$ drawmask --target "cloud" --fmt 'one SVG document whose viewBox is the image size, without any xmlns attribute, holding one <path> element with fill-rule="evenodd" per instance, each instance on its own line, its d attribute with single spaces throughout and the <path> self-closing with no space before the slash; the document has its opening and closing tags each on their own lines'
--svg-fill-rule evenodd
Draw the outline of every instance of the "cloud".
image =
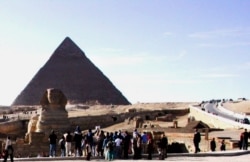
<svg viewBox="0 0 250 162">
<path fill-rule="evenodd" d="M 151 53 L 147 51 L 143 51 L 133 52 L 130 51 L 125 49 L 109 48 L 100 48 L 98 49 L 94 49 L 90 51 L 87 52 L 92 54 L 87 56 L 97 65 L 101 67 L 110 67 L 139 66 L 148 66 L 150 63 L 153 67 L 154 65 L 156 66 L 161 64 L 170 63 L 175 63 L 180 60 L 184 58 L 187 54 L 187 50 L 183 49 L 173 53 L 168 53 L 164 52 L 160 53 Z"/>
<path fill-rule="evenodd" d="M 177 55 L 176 60 L 180 60 L 181 59 L 187 55 L 187 51 L 185 50 L 181 50 L 183 51 L 179 51 L 181 52 Z"/>
<path fill-rule="evenodd" d="M 173 36 L 175 34 L 172 32 L 164 32 L 163 35 L 166 36 Z"/>
<path fill-rule="evenodd" d="M 216 74 L 207 74 L 201 75 L 201 77 L 206 78 L 227 78 L 238 77 L 238 75 L 234 74 L 222 74 L 216 73 L 218 74 L 214 73 Z"/>
<path fill-rule="evenodd" d="M 100 51 L 109 52 L 120 52 L 125 51 L 123 49 L 111 48 L 101 48 Z"/>
<path fill-rule="evenodd" d="M 225 44 L 219 43 L 220 44 L 216 43 L 199 43 L 198 46 L 203 47 L 215 47 L 224 48 L 228 47 L 241 46 L 250 46 L 250 42 L 235 42 L 233 43 L 229 43 Z"/>
<path fill-rule="evenodd" d="M 125 53 L 121 54 L 122 53 L 117 54 L 113 54 L 109 53 L 104 55 L 103 54 L 101 55 L 97 54 L 92 57 L 91 60 L 96 63 L 105 66 L 127 66 L 132 65 L 141 64 L 154 60 L 161 59 L 153 55 L 151 55 L 145 52 L 146 53 L 142 52 L 139 54 L 129 54 Z"/>
<path fill-rule="evenodd" d="M 214 38 L 223 37 L 234 37 L 250 35 L 250 30 L 248 28 L 242 29 L 243 28 L 240 28 L 236 29 L 221 29 L 209 31 L 203 32 L 196 32 L 188 35 L 188 37 L 202 39 Z"/>
</svg>

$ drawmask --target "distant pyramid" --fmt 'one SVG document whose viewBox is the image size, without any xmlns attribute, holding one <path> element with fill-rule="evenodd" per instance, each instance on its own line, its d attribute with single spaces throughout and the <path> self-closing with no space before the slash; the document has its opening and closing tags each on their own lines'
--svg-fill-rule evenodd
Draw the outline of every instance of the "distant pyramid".
<svg viewBox="0 0 250 162">
<path fill-rule="evenodd" d="M 39 105 L 39 102 L 43 94 L 47 88 L 56 88 L 61 90 L 66 96 L 69 104 L 82 104 L 91 103 L 95 102 L 101 104 L 128 105 L 130 103 L 122 94 L 102 72 L 87 58 L 82 50 L 67 36 L 64 40 L 54 52 L 46 63 L 37 73 L 29 83 L 24 89 L 17 97 L 12 104 L 12 106 L 25 105 Z"/>
</svg>

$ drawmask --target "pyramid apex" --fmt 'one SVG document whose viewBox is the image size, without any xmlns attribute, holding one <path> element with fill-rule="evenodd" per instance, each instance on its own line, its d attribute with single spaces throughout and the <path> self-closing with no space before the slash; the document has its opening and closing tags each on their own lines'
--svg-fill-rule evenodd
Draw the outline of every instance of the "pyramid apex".
<svg viewBox="0 0 250 162">
<path fill-rule="evenodd" d="M 61 44 L 70 43 L 72 43 L 76 45 L 73 40 L 69 37 L 66 37 L 62 42 Z"/>
<path fill-rule="evenodd" d="M 60 44 L 57 48 L 52 55 L 53 58 L 53 55 L 69 55 L 73 56 L 72 55 L 80 57 L 84 56 L 85 58 L 85 54 L 78 46 L 70 37 L 66 37 Z"/>
<path fill-rule="evenodd" d="M 72 39 L 71 38 L 67 36 L 68 37 L 65 37 L 64 41 L 72 41 Z"/>
</svg>

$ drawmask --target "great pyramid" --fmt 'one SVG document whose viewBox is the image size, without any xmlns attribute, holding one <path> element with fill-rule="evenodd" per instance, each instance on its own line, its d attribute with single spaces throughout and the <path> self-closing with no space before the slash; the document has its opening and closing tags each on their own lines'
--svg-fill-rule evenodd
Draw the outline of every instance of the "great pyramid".
<svg viewBox="0 0 250 162">
<path fill-rule="evenodd" d="M 64 93 L 68 100 L 68 104 L 79 104 L 96 103 L 106 105 L 110 104 L 119 105 L 126 105 L 131 104 L 123 95 L 102 72 L 86 57 L 84 52 L 67 36 L 54 52 L 46 63 L 36 74 L 14 101 L 11 106 L 32 105 L 39 105 L 39 102 L 44 92 L 49 88 L 55 88 L 60 89 Z"/>
</svg>

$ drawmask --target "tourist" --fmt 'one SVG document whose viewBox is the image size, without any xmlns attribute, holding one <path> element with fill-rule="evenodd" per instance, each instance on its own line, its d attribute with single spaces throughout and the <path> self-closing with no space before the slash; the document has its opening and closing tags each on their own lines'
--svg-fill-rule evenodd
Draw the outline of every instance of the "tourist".
<svg viewBox="0 0 250 162">
<path fill-rule="evenodd" d="M 86 155 L 86 160 L 88 160 L 89 162 L 91 155 L 91 147 L 88 141 L 86 140 L 85 139 L 85 143 Z"/>
<path fill-rule="evenodd" d="M 62 135 L 61 139 L 59 140 L 59 144 L 61 151 L 61 157 L 65 157 L 65 137 Z"/>
<path fill-rule="evenodd" d="M 248 150 L 248 144 L 249 132 L 248 134 L 247 129 L 245 129 L 245 131 L 243 133 L 243 139 L 242 146 L 243 150 Z"/>
<path fill-rule="evenodd" d="M 92 155 L 95 155 L 94 140 L 93 136 L 94 136 L 96 132 L 97 134 L 97 128 L 95 132 L 92 132 L 92 129 L 89 129 L 87 134 L 86 137 L 87 140 L 91 148 L 91 151 L 93 148 Z"/>
<path fill-rule="evenodd" d="M 106 161 L 107 159 L 107 147 L 106 147 L 108 142 L 109 142 L 110 137 L 110 133 L 108 132 L 106 132 L 106 135 L 103 141 L 103 146 L 102 147 L 104 151 L 104 156 Z"/>
<path fill-rule="evenodd" d="M 107 149 L 107 160 L 110 161 L 114 159 L 114 149 L 115 145 L 113 141 L 112 142 L 112 138 L 109 138 L 109 140 L 106 147 Z"/>
<path fill-rule="evenodd" d="M 225 141 L 224 138 L 221 142 L 221 146 L 220 149 L 221 151 L 225 151 L 226 149 Z"/>
<path fill-rule="evenodd" d="M 133 138 L 133 144 L 134 154 L 133 159 L 141 159 L 141 150 L 142 146 L 141 148 L 142 139 L 141 141 L 141 136 L 138 132 L 138 134 L 136 134 L 136 138 Z"/>
<path fill-rule="evenodd" d="M 103 153 L 104 151 L 103 146 L 103 142 L 105 137 L 104 132 L 102 129 L 97 135 L 96 139 L 97 143 L 97 156 L 99 156 L 103 157 Z"/>
<path fill-rule="evenodd" d="M 147 132 L 143 132 L 141 136 L 142 138 L 142 153 L 146 153 L 147 152 L 147 148 L 148 136 L 146 133 Z"/>
<path fill-rule="evenodd" d="M 243 149 L 243 144 L 244 136 L 244 132 L 243 132 L 240 134 L 239 147 L 240 150 Z"/>
<path fill-rule="evenodd" d="M 160 160 L 164 160 L 165 158 L 166 156 L 167 158 L 167 150 L 168 144 L 168 140 L 164 133 L 161 135 L 161 138 L 159 142 L 159 158 Z"/>
<path fill-rule="evenodd" d="M 66 156 L 70 156 L 71 155 L 72 143 L 73 137 L 70 132 L 71 131 L 68 131 L 65 139 L 66 141 L 65 145 L 66 149 Z"/>
<path fill-rule="evenodd" d="M 74 133 L 74 137 L 73 139 L 75 143 L 75 155 L 76 157 L 81 156 L 82 156 L 82 141 L 83 137 L 79 126 L 77 126 Z"/>
<path fill-rule="evenodd" d="M 201 152 L 200 151 L 199 144 L 201 140 L 201 136 L 199 131 L 197 130 L 199 129 L 195 129 L 194 138 L 193 136 L 193 141 L 195 148 L 195 153 Z"/>
<path fill-rule="evenodd" d="M 214 152 L 216 148 L 216 145 L 215 138 L 213 138 L 210 143 L 210 147 L 211 151 L 213 151 Z"/>
<path fill-rule="evenodd" d="M 56 155 L 56 150 L 57 136 L 54 131 L 55 130 L 52 130 L 50 136 L 49 134 L 49 139 L 48 139 L 50 144 L 49 147 L 50 145 L 49 150 L 49 156 L 51 157 L 55 157 Z"/>
<path fill-rule="evenodd" d="M 6 162 L 8 157 L 9 155 L 10 157 L 11 162 L 15 161 L 13 160 L 14 150 L 12 146 L 12 142 L 10 136 L 8 136 L 6 140 L 5 145 L 4 153 L 5 153 L 4 157 L 4 161 L 2 162 Z"/>
<path fill-rule="evenodd" d="M 147 143 L 147 151 L 148 155 L 147 159 L 150 160 L 152 160 L 152 154 L 154 150 L 153 147 L 153 142 L 154 144 L 153 138 L 151 132 L 150 134 L 149 132 L 148 136 L 147 140 L 148 138 Z"/>
<path fill-rule="evenodd" d="M 129 131 L 125 131 L 124 133 L 123 142 L 123 153 L 124 159 L 128 159 L 128 154 L 130 149 L 131 137 L 131 135 L 127 132 Z"/>
<path fill-rule="evenodd" d="M 122 144 L 123 140 L 122 140 L 121 136 L 117 135 L 117 136 L 114 142 L 115 142 L 115 158 L 121 159 L 122 155 Z"/>
</svg>

